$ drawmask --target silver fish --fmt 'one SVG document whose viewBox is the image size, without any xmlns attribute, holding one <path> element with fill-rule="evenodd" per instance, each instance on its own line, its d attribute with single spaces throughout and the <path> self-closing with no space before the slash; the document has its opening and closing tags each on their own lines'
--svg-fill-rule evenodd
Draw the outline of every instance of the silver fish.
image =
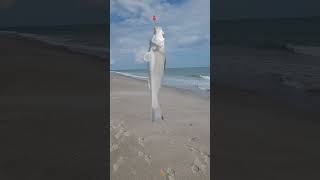
<svg viewBox="0 0 320 180">
<path fill-rule="evenodd" d="M 149 51 L 144 55 L 144 59 L 147 63 L 148 61 L 149 69 L 149 78 L 148 82 L 149 88 L 151 92 L 152 116 L 152 121 L 163 119 L 163 117 L 160 106 L 159 101 L 159 90 L 160 90 L 163 77 L 166 63 L 165 48 L 165 43 L 164 33 L 161 27 L 157 26 L 154 29 L 154 34 L 150 43 Z"/>
</svg>

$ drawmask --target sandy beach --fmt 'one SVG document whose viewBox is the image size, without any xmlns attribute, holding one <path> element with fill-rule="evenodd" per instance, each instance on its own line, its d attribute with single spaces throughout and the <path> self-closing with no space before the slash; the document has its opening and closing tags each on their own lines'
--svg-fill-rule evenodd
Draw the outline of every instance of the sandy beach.
<svg viewBox="0 0 320 180">
<path fill-rule="evenodd" d="M 111 179 L 116 180 L 130 179 L 149 180 L 178 179 L 185 180 L 210 179 L 210 102 L 209 98 L 197 96 L 187 91 L 182 91 L 172 88 L 166 87 L 162 87 L 160 94 L 160 101 L 165 121 L 152 123 L 151 118 L 150 97 L 147 82 L 126 77 L 120 75 L 112 74 L 110 84 L 110 153 L 110 165 Z"/>
<path fill-rule="evenodd" d="M 63 48 L 52 46 L 36 41 L 30 40 L 13 35 L 0 34 L 0 134 L 0 180 L 9 180 L 30 179 L 35 180 L 68 180 L 72 179 L 85 180 L 92 179 L 105 180 L 107 172 L 106 161 L 109 152 L 105 146 L 108 137 L 104 134 L 106 123 L 105 119 L 107 95 L 106 90 L 106 71 L 105 64 L 107 60 L 80 54 L 73 53 Z"/>
</svg>

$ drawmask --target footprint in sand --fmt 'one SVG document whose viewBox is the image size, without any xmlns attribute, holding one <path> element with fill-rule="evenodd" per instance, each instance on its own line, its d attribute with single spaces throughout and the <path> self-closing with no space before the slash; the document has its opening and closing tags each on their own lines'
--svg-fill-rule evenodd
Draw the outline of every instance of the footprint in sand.
<svg viewBox="0 0 320 180">
<path fill-rule="evenodd" d="M 210 163 L 210 159 L 209 156 L 204 156 L 204 160 L 206 164 L 209 164 Z"/>
<path fill-rule="evenodd" d="M 115 123 L 110 123 L 110 127 L 111 131 L 117 128 L 118 127 L 113 124 Z"/>
<path fill-rule="evenodd" d="M 121 128 L 114 136 L 116 139 L 119 139 L 122 135 L 124 131 L 125 130 Z"/>
<path fill-rule="evenodd" d="M 192 152 L 195 152 L 200 153 L 201 151 L 194 147 L 190 145 L 186 144 L 185 143 L 185 147 Z"/>
<path fill-rule="evenodd" d="M 193 159 L 195 160 L 193 161 L 191 169 L 194 174 L 196 174 L 203 173 L 205 176 L 207 169 L 207 165 L 201 162 L 199 158 L 195 158 L 197 159 Z"/>
<path fill-rule="evenodd" d="M 117 151 L 115 150 L 119 149 L 119 145 L 117 144 L 112 143 L 110 147 L 110 152 Z"/>
<path fill-rule="evenodd" d="M 200 168 L 194 164 L 193 163 L 191 169 L 194 174 L 198 174 L 200 172 Z"/>
<path fill-rule="evenodd" d="M 200 140 L 198 137 L 191 137 L 193 138 L 189 138 L 188 141 L 191 142 L 196 142 Z"/>
<path fill-rule="evenodd" d="M 198 174 L 201 173 L 205 175 L 207 174 L 207 167 L 209 163 L 210 159 L 210 156 L 205 152 L 201 151 L 197 148 L 191 145 L 187 144 L 185 144 L 185 146 L 188 150 L 192 152 L 195 158 L 192 164 L 191 169 L 194 174 Z M 191 138 L 190 138 L 189 141 L 193 139 Z"/>
<path fill-rule="evenodd" d="M 124 159 L 121 155 L 115 164 L 113 164 L 113 170 L 116 171 L 119 169 L 120 165 L 124 162 Z"/>
<path fill-rule="evenodd" d="M 124 136 L 129 137 L 130 136 L 130 132 L 126 130 L 125 130 L 123 134 Z"/>
<path fill-rule="evenodd" d="M 146 162 L 150 165 L 151 165 L 151 156 L 146 154 L 145 154 L 144 158 Z"/>
<path fill-rule="evenodd" d="M 115 129 L 117 129 L 121 127 L 122 129 L 124 125 L 124 124 L 123 120 L 122 122 L 118 123 L 120 124 L 114 125 L 114 123 L 112 123 L 112 127 Z"/>
<path fill-rule="evenodd" d="M 173 169 L 169 168 L 167 168 L 166 172 L 167 176 L 166 176 L 168 180 L 175 180 L 175 171 Z"/>
<path fill-rule="evenodd" d="M 206 163 L 208 164 L 210 160 L 210 158 L 209 154 L 206 153 L 201 151 L 201 153 L 200 153 Z"/>
<path fill-rule="evenodd" d="M 139 145 L 142 145 L 140 146 L 144 147 L 144 138 L 143 137 L 139 137 L 138 140 Z"/>
<path fill-rule="evenodd" d="M 150 166 L 152 161 L 151 159 L 151 156 L 141 151 L 138 151 L 138 156 L 140 157 L 144 157 L 144 159 Z"/>
</svg>

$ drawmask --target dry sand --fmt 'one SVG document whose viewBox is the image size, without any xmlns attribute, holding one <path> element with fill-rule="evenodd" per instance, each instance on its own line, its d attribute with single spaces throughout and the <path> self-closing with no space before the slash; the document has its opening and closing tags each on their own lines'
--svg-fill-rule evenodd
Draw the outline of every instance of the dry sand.
<svg viewBox="0 0 320 180">
<path fill-rule="evenodd" d="M 132 179 L 143 180 L 165 180 L 166 178 L 172 180 L 187 180 L 210 179 L 210 99 L 196 96 L 187 91 L 182 91 L 167 87 L 162 87 L 160 94 L 160 101 L 165 121 L 152 123 L 151 119 L 150 96 L 146 81 L 141 81 L 118 75 L 112 74 L 110 85 L 110 102 L 111 106 L 110 111 L 110 130 L 111 134 L 110 139 L 110 171 L 112 180 L 128 180 Z M 161 170 L 167 171 L 167 175 L 161 176 Z"/>
</svg>

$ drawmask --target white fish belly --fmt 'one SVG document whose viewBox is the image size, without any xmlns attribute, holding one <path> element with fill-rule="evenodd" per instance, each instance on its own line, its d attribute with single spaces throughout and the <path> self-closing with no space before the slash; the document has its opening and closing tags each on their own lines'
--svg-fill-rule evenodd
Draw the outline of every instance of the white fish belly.
<svg viewBox="0 0 320 180">
<path fill-rule="evenodd" d="M 154 57 L 150 62 L 150 83 L 151 87 L 152 105 L 152 119 L 154 120 L 163 118 L 162 117 L 162 115 L 159 102 L 159 91 L 161 87 L 162 80 L 164 72 L 165 58 L 164 54 L 156 51 L 154 53 Z"/>
</svg>

